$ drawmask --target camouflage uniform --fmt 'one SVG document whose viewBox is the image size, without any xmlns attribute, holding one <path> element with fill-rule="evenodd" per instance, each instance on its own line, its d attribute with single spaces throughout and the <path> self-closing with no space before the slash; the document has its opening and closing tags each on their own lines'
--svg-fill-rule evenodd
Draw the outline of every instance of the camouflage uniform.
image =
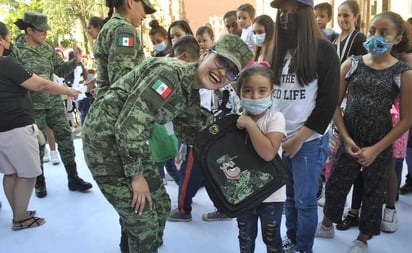
<svg viewBox="0 0 412 253">
<path fill-rule="evenodd" d="M 201 114 L 198 91 L 192 89 L 196 64 L 188 64 L 175 59 L 165 58 L 148 59 L 113 85 L 105 95 L 97 99 L 89 112 L 88 117 L 83 129 L 83 147 L 86 161 L 93 175 L 104 195 L 115 208 L 121 217 L 123 224 L 128 230 L 130 252 L 156 252 L 161 243 L 164 227 L 170 208 L 170 199 L 166 192 L 157 168 L 152 159 L 151 152 L 147 143 L 150 136 L 150 131 L 155 122 L 163 124 L 173 120 L 176 133 L 186 143 L 191 143 L 196 132 L 207 124 Z M 140 216 L 133 213 L 130 203 L 132 196 L 130 176 L 143 174 L 149 185 L 154 205 L 154 211 L 146 211 Z M 173 90 L 166 101 L 151 88 L 159 79 Z M 124 128 L 134 128 L 120 136 Z M 155 240 L 159 244 L 153 244 Z"/>
<path fill-rule="evenodd" d="M 70 184 L 80 179 L 77 174 L 77 169 L 75 159 L 75 154 L 72 136 L 67 119 L 66 119 L 64 106 L 61 95 L 52 95 L 40 92 L 31 91 L 31 96 L 35 111 L 35 117 L 37 125 L 42 132 L 46 134 L 46 126 L 50 127 L 53 131 L 58 145 L 62 161 L 66 170 Z M 64 76 L 73 71 L 76 65 L 74 59 L 68 62 L 64 62 L 51 46 L 47 44 L 42 44 L 35 48 L 30 45 L 26 42 L 25 36 L 20 36 L 13 47 L 13 51 L 11 55 L 24 65 L 29 70 L 38 75 L 46 75 L 49 80 L 53 80 L 53 73 L 60 76 Z M 40 23 L 47 24 L 47 17 L 43 14 L 32 12 L 26 12 L 25 17 L 35 24 Z M 37 186 L 41 185 L 44 186 L 44 173 L 37 178 Z M 93 186 L 87 182 L 84 188 L 75 190 L 87 190 Z M 44 145 L 40 150 L 41 160 L 44 154 Z M 71 185 L 68 186 L 72 190 Z"/>
<path fill-rule="evenodd" d="M 198 63 L 186 63 L 174 58 L 153 58 L 144 61 L 127 74 L 112 85 L 105 94 L 97 98 L 89 112 L 82 132 L 84 156 L 93 176 L 104 195 L 120 215 L 123 225 L 127 229 L 129 238 L 129 249 L 131 253 L 149 253 L 156 252 L 161 245 L 165 223 L 170 210 L 170 199 L 163 184 L 157 168 L 154 163 L 148 143 L 152 127 L 157 123 L 164 124 L 172 120 L 176 136 L 185 143 L 192 144 L 196 135 L 213 120 L 213 116 L 208 112 L 200 108 L 199 90 L 193 89 L 193 84 Z M 229 59 L 240 69 L 252 58 L 252 54 L 245 44 L 236 36 L 225 35 L 225 40 L 221 39 L 215 44 L 217 53 Z M 153 210 L 149 212 L 147 202 L 142 215 L 136 215 L 130 205 L 133 195 L 131 184 L 131 177 L 136 175 L 143 175 L 149 186 L 153 203 Z"/>
<path fill-rule="evenodd" d="M 93 53 L 96 60 L 97 70 L 97 81 L 96 98 L 102 96 L 108 89 L 112 83 L 113 83 L 133 69 L 144 57 L 144 55 L 140 41 L 136 34 L 136 30 L 126 19 L 117 13 L 114 13 L 110 20 L 105 24 L 100 32 L 96 41 L 93 46 Z"/>
<path fill-rule="evenodd" d="M 96 60 L 97 72 L 96 98 L 103 96 L 113 83 L 133 69 L 135 65 L 136 65 L 144 59 L 144 55 L 140 41 L 136 33 L 136 29 L 124 17 L 117 13 L 114 13 L 110 20 L 104 25 L 100 32 L 96 41 L 93 46 L 93 53 Z M 120 221 L 122 232 L 120 246 L 122 252 L 127 252 L 127 234 Z M 150 3 L 145 0 L 145 4 Z"/>
</svg>

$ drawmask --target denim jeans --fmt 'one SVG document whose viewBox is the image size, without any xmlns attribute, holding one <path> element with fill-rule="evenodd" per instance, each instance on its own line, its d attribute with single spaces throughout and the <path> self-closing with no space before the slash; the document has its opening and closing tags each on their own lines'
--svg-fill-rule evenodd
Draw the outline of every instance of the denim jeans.
<svg viewBox="0 0 412 253">
<path fill-rule="evenodd" d="M 80 112 L 81 125 L 83 125 L 84 122 L 88 112 L 91 105 L 94 101 L 94 98 L 92 97 L 87 97 L 79 101 L 78 102 L 78 109 Z"/>
<path fill-rule="evenodd" d="M 155 162 L 156 166 L 158 167 L 160 176 L 165 179 L 165 175 L 164 168 L 166 168 L 167 173 L 171 176 L 177 185 L 179 185 L 180 181 L 179 172 L 177 169 L 175 162 L 175 157 L 173 157 L 163 162 Z"/>
<path fill-rule="evenodd" d="M 312 253 L 313 244 L 318 221 L 317 204 L 316 194 L 318 190 L 319 184 L 318 179 L 324 167 L 327 155 L 328 138 L 327 134 L 320 138 L 304 143 L 299 151 L 293 158 L 283 156 L 283 161 L 289 177 L 286 188 L 287 199 L 285 203 L 285 209 L 287 233 L 288 238 L 295 244 L 295 251 L 303 251 L 308 253 Z"/>
<path fill-rule="evenodd" d="M 262 238 L 267 248 L 267 253 L 278 252 L 283 252 L 282 245 L 282 240 L 280 234 L 280 228 L 284 202 L 270 202 L 266 203 L 263 203 L 256 207 L 238 216 L 237 219 L 239 230 L 239 235 L 240 253 L 253 253 L 255 248 L 255 240 L 257 235 L 258 220 L 260 217 Z"/>
</svg>

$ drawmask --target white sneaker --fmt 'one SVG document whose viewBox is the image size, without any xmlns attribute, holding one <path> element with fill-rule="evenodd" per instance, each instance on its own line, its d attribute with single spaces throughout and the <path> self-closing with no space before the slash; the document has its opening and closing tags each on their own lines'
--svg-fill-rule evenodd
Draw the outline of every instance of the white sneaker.
<svg viewBox="0 0 412 253">
<path fill-rule="evenodd" d="M 385 208 L 384 210 L 383 219 L 381 225 L 381 231 L 391 233 L 397 231 L 398 224 L 397 213 L 395 209 L 393 209 Z"/>
<path fill-rule="evenodd" d="M 321 195 L 317 200 L 317 202 L 318 206 L 323 207 L 324 207 L 325 203 L 325 197 L 323 191 Z"/>
<path fill-rule="evenodd" d="M 321 221 L 318 225 L 317 231 L 316 232 L 315 237 L 324 238 L 334 238 L 335 234 L 334 226 L 333 225 L 330 227 L 329 228 L 323 225 Z"/>
<path fill-rule="evenodd" d="M 59 154 L 58 151 L 51 151 L 50 154 L 50 159 L 53 165 L 57 165 L 60 164 Z"/>
<path fill-rule="evenodd" d="M 44 154 L 42 162 L 45 163 L 49 162 L 50 160 L 49 150 L 45 147 L 44 150 Z"/>
<path fill-rule="evenodd" d="M 352 243 L 352 245 L 349 251 L 349 253 L 368 253 L 368 245 L 358 240 L 354 240 Z"/>
</svg>

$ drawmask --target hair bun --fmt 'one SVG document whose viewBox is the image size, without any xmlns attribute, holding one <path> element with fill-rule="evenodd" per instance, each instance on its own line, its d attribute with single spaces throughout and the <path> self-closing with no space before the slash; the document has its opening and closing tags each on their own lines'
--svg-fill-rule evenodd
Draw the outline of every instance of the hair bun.
<svg viewBox="0 0 412 253">
<path fill-rule="evenodd" d="M 159 21 L 155 19 L 154 19 L 149 22 L 149 26 L 154 29 L 155 28 L 161 27 L 160 26 Z"/>
<path fill-rule="evenodd" d="M 22 20 L 24 19 L 18 19 L 14 24 L 21 30 L 25 30 L 27 28 L 27 24 Z"/>
</svg>

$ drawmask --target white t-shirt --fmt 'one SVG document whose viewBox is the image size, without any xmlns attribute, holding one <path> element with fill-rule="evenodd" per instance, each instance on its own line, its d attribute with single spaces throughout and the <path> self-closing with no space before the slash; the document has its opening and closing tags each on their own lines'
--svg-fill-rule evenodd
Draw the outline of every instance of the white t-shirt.
<svg viewBox="0 0 412 253">
<path fill-rule="evenodd" d="M 261 118 L 256 121 L 256 123 L 259 128 L 263 133 L 263 134 L 267 134 L 273 132 L 278 132 L 283 133 L 286 137 L 285 124 L 285 117 L 281 112 L 277 112 L 272 110 L 267 110 L 265 114 Z M 285 185 L 273 193 L 267 198 L 262 202 L 284 202 L 286 199 L 286 187 Z M 281 156 L 282 154 L 282 148 L 281 145 L 277 153 Z"/>
<path fill-rule="evenodd" d="M 285 57 L 285 62 L 280 80 L 280 84 L 274 84 L 274 87 L 272 110 L 279 111 L 284 114 L 286 121 L 286 131 L 288 138 L 289 138 L 296 134 L 303 126 L 315 107 L 318 89 L 318 80 L 316 79 L 307 85 L 300 85 L 295 73 L 288 73 L 291 57 L 289 50 Z M 308 138 L 305 142 L 307 142 L 320 137 L 321 135 L 315 132 L 313 135 Z"/>
<path fill-rule="evenodd" d="M 242 29 L 241 38 L 247 45 L 252 52 L 254 51 L 253 34 L 253 28 L 254 27 L 250 26 L 247 28 Z"/>
</svg>

